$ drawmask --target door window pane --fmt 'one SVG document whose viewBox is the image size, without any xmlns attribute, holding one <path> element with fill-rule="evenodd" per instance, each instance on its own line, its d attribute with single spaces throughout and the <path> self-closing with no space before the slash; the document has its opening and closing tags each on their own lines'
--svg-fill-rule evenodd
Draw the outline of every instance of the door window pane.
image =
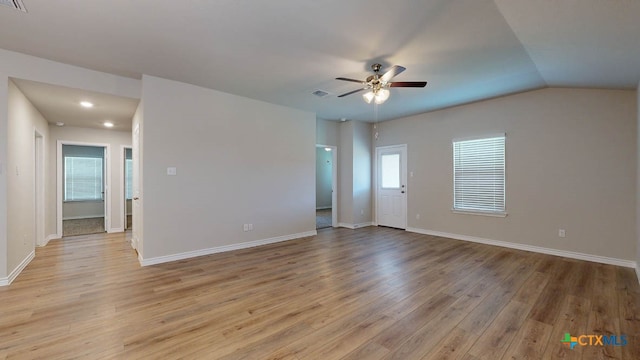
<svg viewBox="0 0 640 360">
<path fill-rule="evenodd" d="M 390 188 L 395 189 L 400 188 L 400 154 L 381 154 L 381 188 Z"/>
</svg>

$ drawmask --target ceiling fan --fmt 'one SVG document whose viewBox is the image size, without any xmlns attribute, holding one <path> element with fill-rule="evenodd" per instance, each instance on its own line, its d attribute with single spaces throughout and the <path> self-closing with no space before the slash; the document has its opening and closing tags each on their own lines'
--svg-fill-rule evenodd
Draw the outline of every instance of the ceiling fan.
<svg viewBox="0 0 640 360">
<path fill-rule="evenodd" d="M 338 96 L 339 97 L 343 97 L 366 90 L 370 90 L 362 96 L 367 103 L 374 101 L 377 104 L 383 104 L 389 97 L 390 93 L 388 88 L 393 87 L 410 87 L 421 88 L 426 86 L 427 82 L 423 81 L 397 82 L 390 82 L 392 78 L 406 70 L 406 68 L 398 65 L 395 65 L 382 75 L 379 74 L 382 65 L 377 63 L 370 66 L 375 74 L 368 76 L 365 81 L 341 77 L 335 79 L 339 80 L 360 83 L 364 87 Z"/>
</svg>

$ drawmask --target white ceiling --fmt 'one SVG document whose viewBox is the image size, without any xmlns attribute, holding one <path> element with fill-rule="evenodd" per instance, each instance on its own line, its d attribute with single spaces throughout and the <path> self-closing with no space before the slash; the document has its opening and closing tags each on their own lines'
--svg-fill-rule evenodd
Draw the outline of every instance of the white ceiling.
<svg viewBox="0 0 640 360">
<path fill-rule="evenodd" d="M 548 86 L 569 86 L 635 89 L 640 79 L 640 1 L 631 0 L 309 0 L 248 1 L 244 0 L 188 1 L 149 0 L 75 1 L 24 0 L 28 14 L 0 6 L 0 48 L 7 49 L 106 72 L 138 78 L 145 74 L 181 81 L 269 102 L 315 112 L 320 118 L 331 119 L 345 118 L 368 121 L 382 120 Z M 391 98 L 377 109 L 363 102 L 359 95 L 341 98 L 335 96 L 357 88 L 358 84 L 336 81 L 335 77 L 365 78 L 373 62 L 381 62 L 386 67 L 397 63 L 408 68 L 395 79 L 399 81 L 429 81 L 425 89 L 392 89 Z M 319 98 L 310 94 L 317 89 L 328 91 L 332 96 Z"/>
<path fill-rule="evenodd" d="M 11 79 L 39 111 L 49 123 L 54 124 L 61 121 L 66 126 L 73 126 L 106 129 L 103 123 L 108 122 L 115 124 L 110 130 L 125 131 L 130 131 L 133 117 L 138 104 L 138 100 L 111 95 L 57 86 L 19 79 Z M 79 105 L 81 101 L 87 101 L 94 104 L 94 108 L 85 108 Z"/>
</svg>

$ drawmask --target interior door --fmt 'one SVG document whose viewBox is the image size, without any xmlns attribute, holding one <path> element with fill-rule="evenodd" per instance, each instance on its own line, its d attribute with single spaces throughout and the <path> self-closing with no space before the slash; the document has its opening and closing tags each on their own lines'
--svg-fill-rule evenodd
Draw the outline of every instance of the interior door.
<svg viewBox="0 0 640 360">
<path fill-rule="evenodd" d="M 123 162 L 123 192 L 124 196 L 122 200 L 124 204 L 123 222 L 125 230 L 133 228 L 132 227 L 131 221 L 132 217 L 132 206 L 133 186 L 132 171 L 133 173 L 132 156 L 132 148 L 128 147 L 124 147 Z"/>
<path fill-rule="evenodd" d="M 138 252 L 142 251 L 139 248 L 142 234 L 141 221 L 141 210 L 140 187 L 141 180 L 140 175 L 140 153 L 139 149 L 140 145 L 140 132 L 139 125 L 136 125 L 133 132 L 132 147 L 132 163 L 133 167 L 132 202 L 132 245 Z"/>
<path fill-rule="evenodd" d="M 104 210 L 104 228 L 106 233 L 110 227 L 110 216 L 108 202 L 110 198 L 110 185 L 109 180 L 106 175 L 107 173 L 107 165 L 109 161 L 106 147 L 103 147 L 102 150 L 103 158 L 102 175 L 103 185 L 102 198 Z"/>
<path fill-rule="evenodd" d="M 407 175 L 406 156 L 407 150 L 406 145 L 398 145 L 396 146 L 388 146 L 376 148 L 376 167 L 377 171 L 376 178 L 376 200 L 377 207 L 376 212 L 378 225 L 391 227 L 405 229 L 407 221 L 406 217 L 407 211 L 407 190 L 406 181 Z"/>
</svg>

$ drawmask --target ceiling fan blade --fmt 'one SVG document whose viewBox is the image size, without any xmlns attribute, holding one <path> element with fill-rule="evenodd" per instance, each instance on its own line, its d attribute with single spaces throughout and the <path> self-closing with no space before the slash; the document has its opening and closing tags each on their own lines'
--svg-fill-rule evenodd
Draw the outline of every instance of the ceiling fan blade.
<svg viewBox="0 0 640 360">
<path fill-rule="evenodd" d="M 390 87 L 412 87 L 421 88 L 426 86 L 427 82 L 426 81 L 424 82 L 413 81 L 409 82 L 394 82 L 390 84 Z"/>
<path fill-rule="evenodd" d="M 341 77 L 337 77 L 339 78 L 336 78 L 336 80 L 340 80 L 345 81 L 354 82 L 363 84 L 364 82 L 365 81 L 353 79 Z"/>
<path fill-rule="evenodd" d="M 381 76 L 380 80 L 383 82 L 389 82 L 392 78 L 406 70 L 406 68 L 398 65 L 395 65 L 389 69 L 385 74 Z"/>
<path fill-rule="evenodd" d="M 344 97 L 358 92 L 368 89 L 366 88 L 363 88 L 359 89 L 349 92 L 346 93 L 338 96 L 339 97 Z"/>
</svg>

